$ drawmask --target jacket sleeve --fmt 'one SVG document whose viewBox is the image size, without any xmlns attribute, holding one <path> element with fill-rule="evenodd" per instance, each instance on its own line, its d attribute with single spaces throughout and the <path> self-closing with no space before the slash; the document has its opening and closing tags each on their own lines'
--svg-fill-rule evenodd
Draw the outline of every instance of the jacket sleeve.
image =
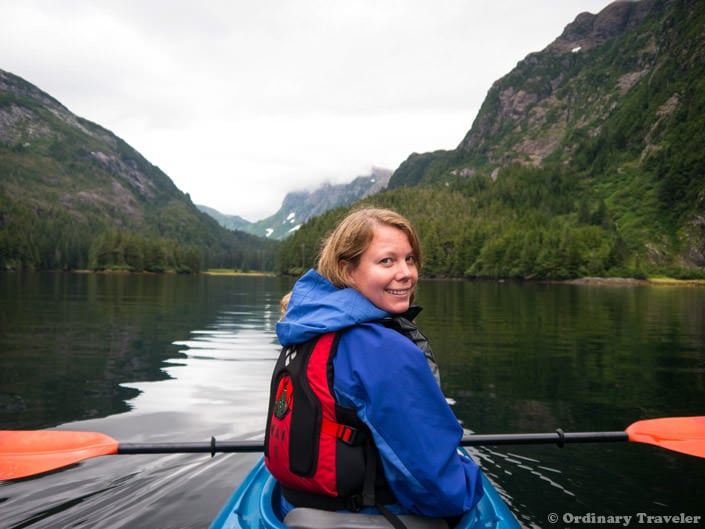
<svg viewBox="0 0 705 529">
<path fill-rule="evenodd" d="M 456 516 L 470 510 L 482 496 L 480 469 L 472 460 L 460 454 L 457 450 L 463 431 L 437 384 L 422 352 L 408 339 L 395 331 L 376 324 L 363 324 L 350 329 L 342 335 L 334 362 L 334 389 L 341 404 L 355 408 L 360 419 L 370 428 L 381 457 L 387 479 L 402 506 L 411 512 L 428 516 Z"/>
</svg>

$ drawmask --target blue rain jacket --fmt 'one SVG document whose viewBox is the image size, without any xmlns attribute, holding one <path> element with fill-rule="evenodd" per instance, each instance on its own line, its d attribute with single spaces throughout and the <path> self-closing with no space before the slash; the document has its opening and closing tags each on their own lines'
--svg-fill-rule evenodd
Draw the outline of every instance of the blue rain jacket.
<svg viewBox="0 0 705 529">
<path fill-rule="evenodd" d="M 375 306 L 354 288 L 339 289 L 315 271 L 310 269 L 295 285 L 284 320 L 277 324 L 277 334 L 282 346 L 302 343 L 322 333 L 343 330 L 334 362 L 334 391 L 341 404 L 355 409 L 359 417 L 370 429 L 380 454 L 387 480 L 404 510 L 427 516 L 456 516 L 470 510 L 482 496 L 480 470 L 474 462 L 457 451 L 463 431 L 434 378 L 423 352 L 403 335 L 375 321 L 389 315 Z"/>
</svg>

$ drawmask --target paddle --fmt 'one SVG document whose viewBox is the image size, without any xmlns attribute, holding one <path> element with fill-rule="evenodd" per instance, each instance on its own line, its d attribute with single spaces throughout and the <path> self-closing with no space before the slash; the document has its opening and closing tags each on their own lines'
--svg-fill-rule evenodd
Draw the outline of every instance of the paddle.
<svg viewBox="0 0 705 529">
<path fill-rule="evenodd" d="M 52 430 L 33 431 L 0 431 L 0 480 L 16 479 L 54 470 L 94 457 L 105 455 L 175 453 L 210 453 L 212 457 L 216 452 L 260 452 L 264 449 L 262 441 L 240 441 L 218 442 L 213 438 L 208 442 L 174 443 L 121 443 L 102 433 Z M 556 444 L 560 446 L 569 443 L 630 442 L 650 444 L 674 451 L 698 457 L 705 458 L 705 416 L 693 417 L 674 417 L 638 421 L 629 426 L 625 431 L 567 433 L 560 430 L 550 433 L 522 434 L 472 435 L 463 437 L 460 444 L 464 446 L 542 444 Z"/>
</svg>

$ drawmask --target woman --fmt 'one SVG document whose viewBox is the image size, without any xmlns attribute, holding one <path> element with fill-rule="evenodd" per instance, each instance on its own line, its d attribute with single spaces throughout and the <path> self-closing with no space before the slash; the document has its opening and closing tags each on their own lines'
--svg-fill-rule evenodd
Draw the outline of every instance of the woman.
<svg viewBox="0 0 705 529">
<path fill-rule="evenodd" d="M 463 432 L 442 393 L 433 372 L 434 362 L 430 362 L 422 349 L 427 343 L 406 316 L 414 297 L 421 260 L 419 238 L 408 220 L 389 209 L 360 209 L 347 216 L 324 243 L 316 268 L 300 278 L 284 301 L 285 315 L 276 328 L 283 350 L 273 375 L 265 447 L 266 464 L 283 487 L 284 509 L 294 506 L 355 510 L 375 508 L 434 517 L 456 517 L 471 509 L 482 495 L 479 467 L 456 450 Z"/>
</svg>

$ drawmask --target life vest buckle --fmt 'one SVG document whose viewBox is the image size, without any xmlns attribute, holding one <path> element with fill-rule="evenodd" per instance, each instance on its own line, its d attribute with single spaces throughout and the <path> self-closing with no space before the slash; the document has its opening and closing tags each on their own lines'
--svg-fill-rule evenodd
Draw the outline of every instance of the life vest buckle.
<svg viewBox="0 0 705 529">
<path fill-rule="evenodd" d="M 362 442 L 361 433 L 359 430 L 343 424 L 338 424 L 337 432 L 336 433 L 336 437 L 345 443 L 352 446 L 360 444 Z"/>
<path fill-rule="evenodd" d="M 336 422 L 323 418 L 322 421 L 322 432 L 332 436 L 346 444 L 352 446 L 356 446 L 362 444 L 366 438 L 364 432 L 361 430 L 348 425 Z"/>
</svg>

